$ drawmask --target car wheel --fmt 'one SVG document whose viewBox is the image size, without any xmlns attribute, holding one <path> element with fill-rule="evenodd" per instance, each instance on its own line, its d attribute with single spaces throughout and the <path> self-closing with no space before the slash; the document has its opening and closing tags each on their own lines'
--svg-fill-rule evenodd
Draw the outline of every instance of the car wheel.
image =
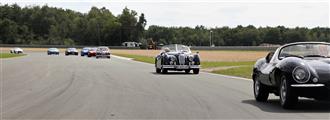
<svg viewBox="0 0 330 120">
<path fill-rule="evenodd" d="M 254 83 L 253 86 L 254 90 L 254 94 L 256 101 L 260 102 L 264 102 L 267 101 L 269 95 L 269 91 L 266 85 L 262 84 L 259 80 L 254 80 L 253 83 Z"/>
<path fill-rule="evenodd" d="M 195 74 L 199 74 L 199 69 L 193 69 L 193 73 Z"/>
<path fill-rule="evenodd" d="M 164 74 L 168 73 L 168 69 L 164 69 L 164 68 L 161 70 L 163 74 Z"/>
<path fill-rule="evenodd" d="M 161 69 L 157 68 L 156 69 L 156 73 L 161 73 Z"/>
<path fill-rule="evenodd" d="M 284 76 L 286 75 L 282 75 L 281 79 L 281 83 L 279 88 L 280 90 L 279 89 L 280 97 L 280 102 L 282 107 L 286 109 L 290 109 L 290 108 L 294 107 L 294 106 L 298 101 L 298 97 L 295 93 L 292 87 L 290 87 L 290 83 L 288 79 Z"/>
<path fill-rule="evenodd" d="M 184 71 L 186 72 L 184 73 L 189 74 L 190 73 L 190 69 L 188 69 Z"/>
</svg>

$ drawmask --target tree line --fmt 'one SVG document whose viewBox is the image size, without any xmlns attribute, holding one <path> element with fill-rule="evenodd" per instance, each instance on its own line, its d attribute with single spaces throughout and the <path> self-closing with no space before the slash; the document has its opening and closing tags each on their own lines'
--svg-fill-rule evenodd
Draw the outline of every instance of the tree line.
<svg viewBox="0 0 330 120">
<path fill-rule="evenodd" d="M 144 29 L 146 25 L 146 21 L 143 13 L 139 15 L 136 11 L 125 8 L 123 9 L 122 13 L 117 16 L 113 15 L 109 10 L 104 7 L 100 8 L 92 7 L 88 13 L 82 13 L 66 9 L 51 7 L 46 5 L 41 7 L 37 6 L 30 6 L 22 8 L 16 4 L 11 5 L 0 5 L 0 44 L 34 44 L 63 45 L 121 45 L 122 42 L 127 41 L 138 41 L 143 38 Z"/>
<path fill-rule="evenodd" d="M 148 41 L 153 41 L 159 44 L 184 44 L 194 46 L 208 46 L 213 43 L 216 46 L 252 46 L 260 45 L 264 43 L 273 44 L 281 44 L 293 42 L 314 41 L 319 41 L 330 42 L 330 28 L 324 27 L 307 28 L 305 27 L 287 28 L 283 26 L 271 27 L 256 27 L 252 25 L 246 26 L 239 26 L 232 28 L 224 26 L 224 27 L 207 28 L 204 26 L 199 25 L 193 28 L 189 27 L 168 27 L 152 25 L 145 30 L 147 21 L 143 13 L 139 14 L 135 11 L 127 8 L 123 9 L 122 13 L 116 16 L 109 10 L 104 7 L 100 8 L 92 7 L 88 13 L 82 13 L 67 9 L 46 6 L 35 6 L 21 7 L 16 4 L 10 5 L 0 5 L 0 44 L 30 44 L 37 45 L 41 44 L 54 45 L 89 45 L 87 46 L 101 45 L 112 46 L 119 45 L 123 42 L 130 41 L 145 43 Z"/>
<path fill-rule="evenodd" d="M 196 26 L 195 28 L 185 27 L 166 27 L 151 25 L 145 34 L 146 38 L 151 38 L 159 42 L 164 44 L 181 43 L 188 45 L 195 46 L 208 46 L 212 44 L 216 46 L 257 46 L 263 44 L 282 44 L 294 42 L 317 41 L 330 42 L 330 28 L 324 27 L 317 27 L 309 29 L 304 27 L 288 28 L 283 26 L 271 27 L 261 27 L 257 28 L 251 25 L 244 27 L 240 25 L 234 28 L 226 27 L 221 27 L 213 28 L 209 29 L 203 26 Z"/>
</svg>

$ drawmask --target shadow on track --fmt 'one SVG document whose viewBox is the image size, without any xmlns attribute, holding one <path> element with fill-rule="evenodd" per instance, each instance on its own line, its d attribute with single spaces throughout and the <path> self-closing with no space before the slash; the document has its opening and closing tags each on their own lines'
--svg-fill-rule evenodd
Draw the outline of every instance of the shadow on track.
<svg viewBox="0 0 330 120">
<path fill-rule="evenodd" d="M 278 99 L 273 99 L 269 100 L 266 102 L 258 102 L 253 99 L 254 100 L 243 100 L 242 103 L 249 104 L 257 107 L 261 110 L 266 112 L 279 113 L 319 113 L 329 113 L 330 111 L 330 102 L 326 101 L 321 101 L 309 100 L 303 99 L 305 100 L 300 100 L 294 108 L 290 110 L 283 109 L 280 105 L 280 103 Z"/>
<path fill-rule="evenodd" d="M 175 72 L 169 72 L 165 74 L 161 73 L 151 72 L 149 72 L 155 75 L 199 75 L 197 74 L 188 73 L 177 71 L 179 72 L 173 71 Z"/>
</svg>

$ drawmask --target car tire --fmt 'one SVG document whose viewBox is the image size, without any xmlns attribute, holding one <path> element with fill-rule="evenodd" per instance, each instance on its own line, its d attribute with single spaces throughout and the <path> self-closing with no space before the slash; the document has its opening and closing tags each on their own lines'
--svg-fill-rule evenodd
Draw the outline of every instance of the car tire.
<svg viewBox="0 0 330 120">
<path fill-rule="evenodd" d="M 96 60 L 97 59 L 100 57 L 96 56 Z"/>
<path fill-rule="evenodd" d="M 285 75 L 282 75 L 281 79 L 281 83 L 279 87 L 280 99 L 281 106 L 285 109 L 289 109 L 293 108 L 298 101 L 298 97 L 295 92 L 293 88 L 290 86 L 291 84 Z"/>
<path fill-rule="evenodd" d="M 168 73 L 168 69 L 162 68 L 164 69 L 161 69 L 162 74 L 164 74 Z"/>
<path fill-rule="evenodd" d="M 266 85 L 262 84 L 259 80 L 253 80 L 253 87 L 255 100 L 259 102 L 263 102 L 267 101 L 267 100 L 269 96 L 269 89 Z"/>
<path fill-rule="evenodd" d="M 156 69 L 156 73 L 161 73 L 161 69 L 157 68 Z"/>
<path fill-rule="evenodd" d="M 186 72 L 184 73 L 189 74 L 191 70 L 189 69 L 188 69 L 184 71 Z"/>
<path fill-rule="evenodd" d="M 193 73 L 195 74 L 199 74 L 199 69 L 193 69 Z"/>
</svg>

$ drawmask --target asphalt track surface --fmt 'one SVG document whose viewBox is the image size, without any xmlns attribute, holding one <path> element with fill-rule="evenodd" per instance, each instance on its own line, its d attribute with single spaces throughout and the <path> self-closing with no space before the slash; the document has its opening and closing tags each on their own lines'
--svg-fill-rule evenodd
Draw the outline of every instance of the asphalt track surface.
<svg viewBox="0 0 330 120">
<path fill-rule="evenodd" d="M 280 107 L 279 102 L 279 98 L 272 95 L 269 101 L 265 103 L 255 102 L 252 91 L 252 81 L 207 73 L 201 73 L 197 75 L 177 72 L 164 75 L 154 73 L 154 65 L 113 57 L 110 59 L 99 59 L 76 56 L 47 56 L 46 53 L 29 53 L 27 56 L 8 59 L 1 59 L 1 118 L 4 119 L 330 119 L 330 103 L 326 102 L 314 101 L 305 99 L 300 101 L 296 109 L 292 110 L 285 110 Z"/>
</svg>

